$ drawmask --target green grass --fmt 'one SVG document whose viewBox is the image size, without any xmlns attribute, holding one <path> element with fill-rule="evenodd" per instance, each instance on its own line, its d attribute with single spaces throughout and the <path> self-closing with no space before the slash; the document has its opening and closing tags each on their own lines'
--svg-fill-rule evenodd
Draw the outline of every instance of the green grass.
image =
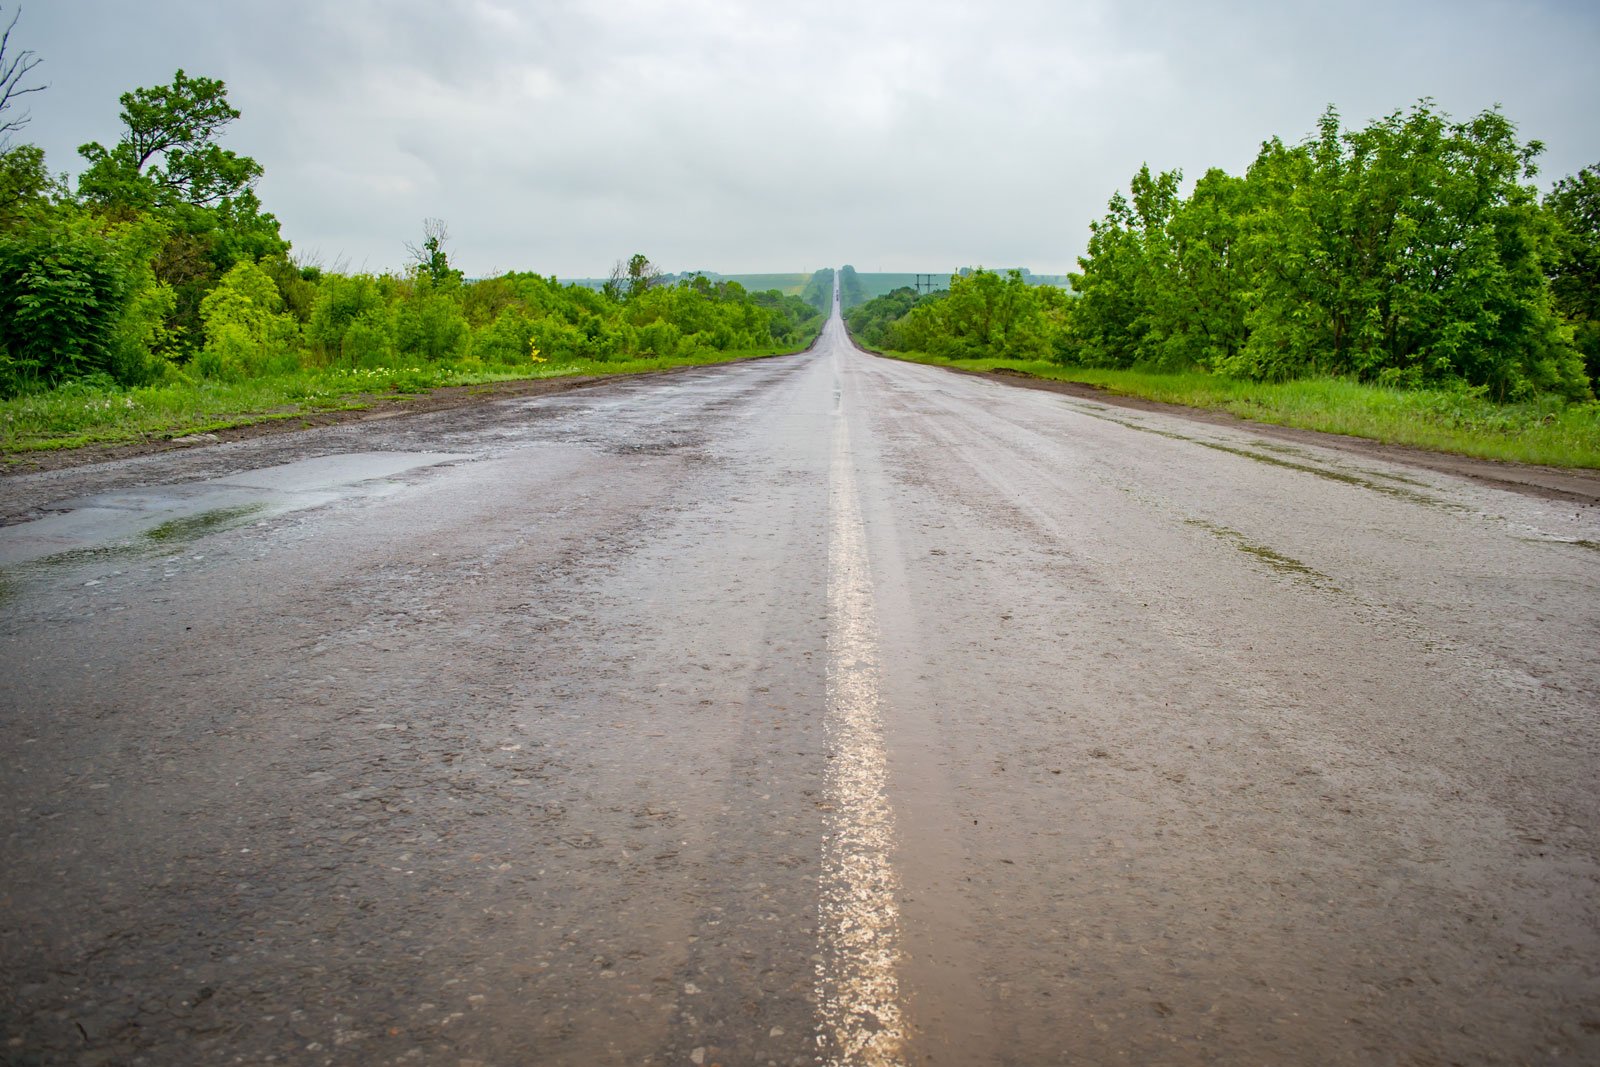
<svg viewBox="0 0 1600 1067">
<path fill-rule="evenodd" d="M 377 400 L 422 395 L 437 387 L 565 377 L 623 375 L 781 354 L 771 349 L 696 353 L 679 357 L 605 361 L 571 360 L 515 367 L 421 365 L 395 368 L 347 369 L 309 369 L 285 375 L 235 382 L 176 382 L 126 390 L 96 388 L 70 384 L 49 392 L 0 401 L 0 456 L 179 437 L 279 420 L 294 420 L 319 412 L 364 409 Z"/>
<path fill-rule="evenodd" d="M 1482 458 L 1577 468 L 1600 468 L 1600 403 L 1567 404 L 1553 397 L 1519 404 L 1495 404 L 1462 391 L 1435 389 L 1403 390 L 1326 377 L 1273 384 L 1242 381 L 1198 373 L 1165 374 L 1062 366 L 1051 362 L 990 359 L 956 361 L 920 354 L 891 353 L 896 359 L 984 372 L 1004 371 L 1090 385 L 1109 393 L 1222 411 L 1259 422 L 1361 437 L 1384 442 Z"/>
</svg>

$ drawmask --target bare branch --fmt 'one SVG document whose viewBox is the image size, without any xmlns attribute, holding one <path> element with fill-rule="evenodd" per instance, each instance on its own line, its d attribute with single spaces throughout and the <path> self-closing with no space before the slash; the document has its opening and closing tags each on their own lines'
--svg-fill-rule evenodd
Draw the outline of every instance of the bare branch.
<svg viewBox="0 0 1600 1067">
<path fill-rule="evenodd" d="M 25 111 L 10 118 L 5 114 L 15 106 L 18 98 L 45 89 L 47 85 L 25 85 L 24 78 L 43 61 L 31 50 L 24 50 L 8 58 L 9 40 L 21 13 L 20 7 L 0 35 L 0 150 L 9 143 L 9 135 L 27 125 L 31 116 Z"/>
<path fill-rule="evenodd" d="M 420 246 L 409 241 L 405 242 L 405 247 L 409 255 L 418 266 L 426 268 L 433 262 L 433 257 L 443 252 L 450 239 L 446 223 L 442 218 L 428 217 L 423 220 L 424 240 Z"/>
</svg>

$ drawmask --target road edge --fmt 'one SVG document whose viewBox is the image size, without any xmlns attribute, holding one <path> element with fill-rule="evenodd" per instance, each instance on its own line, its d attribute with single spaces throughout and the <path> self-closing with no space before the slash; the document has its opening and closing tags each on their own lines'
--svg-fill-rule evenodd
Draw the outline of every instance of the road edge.
<svg viewBox="0 0 1600 1067">
<path fill-rule="evenodd" d="M 1354 436 L 1284 426 L 1247 419 L 1231 413 L 1116 394 L 1088 384 L 1041 378 L 1010 370 L 982 371 L 902 360 L 861 347 L 852 336 L 851 343 L 863 354 L 890 361 L 994 381 L 1007 386 L 1049 392 L 1117 407 L 1170 415 L 1194 421 L 1240 429 L 1279 440 L 1312 445 L 1456 476 L 1525 495 L 1592 506 L 1600 502 L 1600 472 L 1484 459 L 1382 442 Z"/>
<path fill-rule="evenodd" d="M 423 394 L 385 394 L 360 397 L 365 406 L 355 409 L 312 410 L 187 436 L 148 438 L 144 440 L 112 444 L 95 444 L 49 451 L 0 454 L 0 479 L 68 469 L 94 464 L 332 426 L 453 409 L 496 400 L 545 396 L 611 383 L 658 376 L 667 376 L 722 366 L 802 354 L 815 347 L 815 339 L 809 347 L 795 351 L 743 357 L 713 363 L 693 364 L 621 374 L 521 379 L 434 388 Z"/>
</svg>

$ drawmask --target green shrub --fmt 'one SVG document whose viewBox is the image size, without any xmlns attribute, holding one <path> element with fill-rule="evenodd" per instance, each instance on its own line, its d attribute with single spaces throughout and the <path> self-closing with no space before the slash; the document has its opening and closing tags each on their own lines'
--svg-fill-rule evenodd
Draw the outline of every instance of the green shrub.
<svg viewBox="0 0 1600 1067">
<path fill-rule="evenodd" d="M 4 346 L 0 353 L 0 388 L 8 395 L 54 385 L 66 379 L 97 373 L 115 374 L 120 330 L 129 290 L 127 274 L 107 243 L 84 233 L 42 228 L 0 235 L 0 333 Z"/>
</svg>

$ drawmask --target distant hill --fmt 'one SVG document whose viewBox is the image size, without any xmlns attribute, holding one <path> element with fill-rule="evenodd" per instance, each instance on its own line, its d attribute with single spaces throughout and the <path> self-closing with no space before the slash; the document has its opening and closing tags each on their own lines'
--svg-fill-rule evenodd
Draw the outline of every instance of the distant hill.
<svg viewBox="0 0 1600 1067">
<path fill-rule="evenodd" d="M 787 295 L 800 295 L 812 276 L 812 272 L 798 273 L 745 274 L 719 275 L 703 271 L 711 280 L 726 280 L 736 282 L 749 291 L 763 291 L 775 289 Z"/>
<path fill-rule="evenodd" d="M 734 281 L 749 291 L 777 290 L 785 295 L 817 297 L 813 302 L 825 310 L 826 300 L 831 298 L 832 268 L 816 272 L 725 274 L 707 270 L 662 274 L 662 281 L 670 284 L 702 275 L 712 281 Z M 912 272 L 854 272 L 855 283 L 846 283 L 843 296 L 846 308 L 903 287 L 917 288 L 919 276 Z M 1020 268 L 1025 280 L 1034 285 L 1051 285 L 1065 289 L 1070 288 L 1068 276 L 1058 274 L 1035 274 L 1026 268 Z M 931 271 L 932 290 L 947 289 L 952 271 Z M 562 282 L 599 289 L 607 282 L 607 278 L 570 278 Z M 925 292 L 929 284 L 929 272 L 923 272 L 920 281 Z M 1004 274 L 1008 268 L 985 268 Z M 973 268 L 961 268 L 961 273 Z"/>
<path fill-rule="evenodd" d="M 749 291 L 764 291 L 776 289 L 785 295 L 801 295 L 807 284 L 813 276 L 812 272 L 786 273 L 726 274 L 707 270 L 703 271 L 685 271 L 674 274 L 662 274 L 661 281 L 671 284 L 701 275 L 714 282 L 721 281 L 735 281 Z M 562 278 L 561 282 L 598 289 L 603 287 L 608 278 Z"/>
<path fill-rule="evenodd" d="M 861 289 L 864 299 L 871 299 L 902 287 L 917 288 L 918 274 L 906 272 L 857 272 L 856 276 L 861 281 Z M 1045 274 L 1035 274 L 1023 267 L 1022 273 L 1027 283 L 1035 285 L 1048 285 L 1064 288 L 1070 288 L 1067 275 Z M 963 268 L 960 272 L 944 271 L 932 271 L 932 285 L 934 290 L 947 289 L 952 273 L 964 273 L 972 268 Z M 986 268 L 996 273 L 1005 274 L 1009 268 Z M 922 288 L 927 289 L 927 272 L 923 272 L 922 279 Z"/>
</svg>

